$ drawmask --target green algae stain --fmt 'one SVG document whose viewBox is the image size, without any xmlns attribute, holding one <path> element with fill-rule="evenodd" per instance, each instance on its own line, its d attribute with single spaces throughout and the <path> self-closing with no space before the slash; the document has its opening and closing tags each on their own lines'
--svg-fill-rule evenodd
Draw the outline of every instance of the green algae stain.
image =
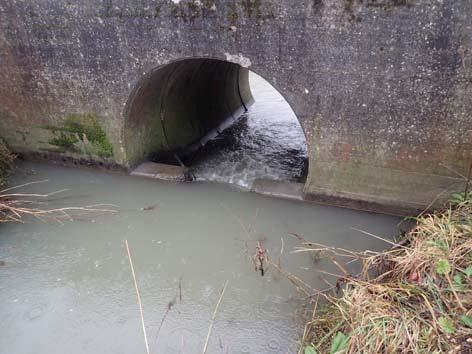
<svg viewBox="0 0 472 354">
<path fill-rule="evenodd" d="M 236 25 L 236 22 L 240 15 L 256 20 L 258 24 L 260 24 L 267 20 L 276 19 L 272 9 L 272 5 L 270 1 L 265 2 L 261 0 L 231 0 L 233 1 L 223 2 L 223 7 L 226 7 L 228 11 L 226 17 L 232 26 Z M 173 2 L 171 10 L 172 17 L 179 19 L 186 23 L 192 23 L 198 18 L 205 19 L 210 10 L 215 11 L 217 10 L 217 0 L 181 0 Z"/>
<path fill-rule="evenodd" d="M 253 15 L 258 19 L 262 18 L 261 17 L 261 1 L 259 0 L 241 0 L 241 2 L 240 3 L 245 13 L 249 18 L 253 17 Z"/>
<path fill-rule="evenodd" d="M 91 155 L 96 155 L 105 158 L 113 156 L 113 148 L 97 119 L 96 115 L 92 114 L 71 114 L 66 117 L 61 125 L 57 126 L 48 125 L 41 128 L 51 131 L 53 137 L 47 142 L 61 152 L 66 152 L 81 153 Z"/>
<path fill-rule="evenodd" d="M 185 1 L 173 3 L 172 8 L 172 15 L 173 17 L 182 19 L 186 23 L 188 22 L 192 23 L 199 17 L 203 16 L 203 12 L 202 3 L 196 0 L 191 0 L 184 2 Z M 211 3 L 207 1 L 203 5 L 208 5 Z"/>
<path fill-rule="evenodd" d="M 385 10 L 389 10 L 395 8 L 405 7 L 409 8 L 414 6 L 414 0 L 344 0 L 344 8 L 346 12 L 351 13 L 354 11 L 354 7 L 364 6 L 368 8 L 379 8 Z"/>
<path fill-rule="evenodd" d="M 202 3 L 204 8 L 210 9 L 214 7 L 215 5 L 216 7 L 216 0 L 201 0 L 201 4 Z"/>
<path fill-rule="evenodd" d="M 61 131 L 54 131 L 54 137 L 47 142 L 51 145 L 58 147 L 62 151 L 79 152 L 75 145 L 78 141 L 77 137 L 68 133 L 65 133 Z"/>
<path fill-rule="evenodd" d="M 228 11 L 227 18 L 229 20 L 230 24 L 231 25 L 235 26 L 237 21 L 239 17 L 236 3 L 227 3 L 226 6 L 228 7 Z"/>
<path fill-rule="evenodd" d="M 262 2 L 261 0 L 240 0 L 239 5 L 243 11 L 247 18 L 252 18 L 256 20 L 259 25 L 263 23 L 263 22 L 267 20 L 272 20 L 276 18 L 272 9 L 272 5 L 270 1 L 266 2 Z"/>
</svg>

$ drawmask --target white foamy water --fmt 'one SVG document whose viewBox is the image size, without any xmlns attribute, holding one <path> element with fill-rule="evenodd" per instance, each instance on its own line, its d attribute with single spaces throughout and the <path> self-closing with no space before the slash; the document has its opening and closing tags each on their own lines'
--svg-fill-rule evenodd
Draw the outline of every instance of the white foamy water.
<svg viewBox="0 0 472 354">
<path fill-rule="evenodd" d="M 285 100 L 269 83 L 259 76 L 250 72 L 250 86 L 255 102 L 243 116 L 236 125 L 226 130 L 218 137 L 206 145 L 189 165 L 193 168 L 193 173 L 198 180 L 207 180 L 234 184 L 248 189 L 256 178 L 292 181 L 302 178 L 304 163 L 307 156 L 307 151 L 304 133 L 296 117 L 291 108 Z"/>
</svg>

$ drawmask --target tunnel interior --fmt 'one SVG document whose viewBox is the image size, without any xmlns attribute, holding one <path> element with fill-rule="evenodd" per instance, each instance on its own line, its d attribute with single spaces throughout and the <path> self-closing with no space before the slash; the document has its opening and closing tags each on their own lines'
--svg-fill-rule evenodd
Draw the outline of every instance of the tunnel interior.
<svg viewBox="0 0 472 354">
<path fill-rule="evenodd" d="M 128 165 L 133 166 L 148 158 L 167 159 L 175 154 L 181 157 L 197 149 L 235 121 L 254 101 L 249 87 L 248 70 L 236 64 L 221 60 L 196 58 L 177 61 L 158 68 L 145 77 L 138 85 L 128 101 L 125 122 L 124 136 Z"/>
<path fill-rule="evenodd" d="M 248 110 L 233 125 L 211 140 L 188 160 L 184 161 L 196 180 L 221 182 L 239 186 L 244 189 L 251 189 L 254 182 L 258 181 L 259 188 L 264 181 L 270 181 L 306 183 L 308 168 L 308 149 L 306 135 L 293 109 L 285 98 L 268 80 L 252 71 L 249 72 L 249 83 L 254 102 Z"/>
</svg>

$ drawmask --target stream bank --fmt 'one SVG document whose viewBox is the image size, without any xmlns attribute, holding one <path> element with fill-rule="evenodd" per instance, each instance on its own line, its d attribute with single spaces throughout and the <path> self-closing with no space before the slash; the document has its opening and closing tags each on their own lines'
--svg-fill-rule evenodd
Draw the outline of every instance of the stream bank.
<svg viewBox="0 0 472 354">
<path fill-rule="evenodd" d="M 304 332 L 304 354 L 327 353 L 440 353 L 461 354 L 472 353 L 472 196 L 466 192 L 453 194 L 450 205 L 444 209 L 416 217 L 416 226 L 393 245 L 393 249 L 382 252 L 353 252 L 335 248 L 324 251 L 332 257 L 346 257 L 362 263 L 362 271 L 356 275 L 349 273 L 339 266 L 338 272 L 345 274 L 338 279 L 334 293 L 317 294 L 316 300 L 323 300 L 327 305 L 318 307 L 317 301 L 313 301 L 313 316 L 309 319 Z M 319 246 L 303 240 L 305 251 L 317 252 Z"/>
</svg>

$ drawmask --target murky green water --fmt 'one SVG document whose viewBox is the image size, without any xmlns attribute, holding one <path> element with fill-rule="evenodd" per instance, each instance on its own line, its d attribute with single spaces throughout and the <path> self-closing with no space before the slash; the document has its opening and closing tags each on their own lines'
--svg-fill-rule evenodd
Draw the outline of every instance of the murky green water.
<svg viewBox="0 0 472 354">
<path fill-rule="evenodd" d="M 255 272 L 251 257 L 255 253 L 256 239 L 262 239 L 273 261 L 278 258 L 283 237 L 284 248 L 281 265 L 320 289 L 327 286 L 315 268 L 334 270 L 324 260 L 316 264 L 310 256 L 290 253 L 298 242 L 287 234 L 294 232 L 321 243 L 355 249 L 381 249 L 388 245 L 350 229 L 354 227 L 385 236 L 393 236 L 399 219 L 393 217 L 268 198 L 232 189 L 228 186 L 205 183 L 177 184 L 43 164 L 22 163 L 11 183 L 18 184 L 47 178 L 50 182 L 29 186 L 26 190 L 34 192 L 50 192 L 62 189 L 69 190 L 52 197 L 47 207 L 111 203 L 119 206 L 120 213 L 60 224 L 35 222 L 23 224 L 0 225 L 0 257 L 5 263 L 0 269 L 0 353 L 10 354 L 97 353 L 103 354 L 145 353 L 138 306 L 124 243 L 125 238 L 129 242 L 143 302 L 144 315 L 152 353 L 201 353 L 212 314 L 225 280 L 229 283 L 219 309 L 210 340 L 208 353 L 295 353 L 302 328 L 300 318 L 304 302 L 292 284 L 270 267 L 264 277 Z M 157 341 L 156 333 L 170 301 L 175 301 L 164 322 Z M 154 210 L 141 210 L 150 205 L 158 205 Z M 179 298 L 179 279 L 181 279 L 182 302 Z M 250 229 L 250 241 L 244 228 Z"/>
</svg>

